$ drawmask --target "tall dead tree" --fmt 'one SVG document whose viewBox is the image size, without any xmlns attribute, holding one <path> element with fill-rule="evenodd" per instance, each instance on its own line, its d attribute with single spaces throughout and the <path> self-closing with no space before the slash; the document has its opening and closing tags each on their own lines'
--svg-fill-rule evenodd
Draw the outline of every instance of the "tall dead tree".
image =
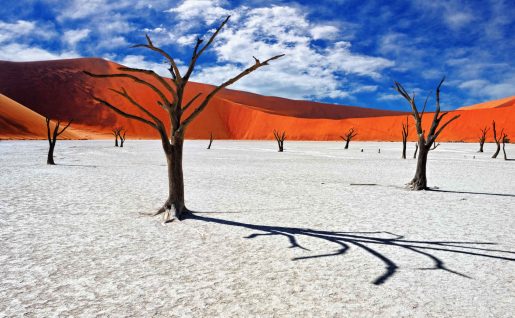
<svg viewBox="0 0 515 318">
<path fill-rule="evenodd" d="M 409 126 L 408 115 L 406 118 L 406 124 L 402 123 L 402 142 L 403 146 L 402 155 L 402 159 L 406 159 L 406 153 L 407 141 L 409 133 Z"/>
<path fill-rule="evenodd" d="M 416 146 L 415 149 L 413 156 L 413 159 L 416 159 L 417 157 L 418 150 L 419 146 L 418 147 L 418 142 L 414 145 Z"/>
<path fill-rule="evenodd" d="M 484 128 L 480 129 L 481 133 L 481 134 L 479 138 L 479 143 L 480 147 L 478 151 L 482 153 L 483 151 L 483 147 L 486 140 L 486 136 L 489 129 L 489 128 L 485 126 Z"/>
<path fill-rule="evenodd" d="M 210 139 L 207 149 L 210 149 L 213 141 L 214 139 L 212 131 L 210 134 Z"/>
<path fill-rule="evenodd" d="M 119 145 L 118 140 L 120 133 L 120 132 L 122 128 L 116 127 L 112 129 L 112 133 L 114 137 L 115 135 L 115 147 L 118 147 Z"/>
<path fill-rule="evenodd" d="M 286 138 L 286 134 L 284 130 L 282 133 L 280 133 L 276 130 L 274 130 L 273 133 L 276 140 L 278 144 L 278 152 L 283 152 L 284 148 L 284 141 Z"/>
<path fill-rule="evenodd" d="M 493 136 L 497 147 L 495 152 L 492 156 L 492 158 L 497 158 L 501 148 L 500 145 L 502 139 L 501 137 L 503 134 L 503 130 L 501 130 L 501 133 L 498 139 L 497 135 L 496 126 L 496 125 L 495 121 L 492 122 L 493 130 Z"/>
<path fill-rule="evenodd" d="M 125 67 L 119 67 L 121 73 L 109 74 L 95 74 L 85 71 L 87 75 L 98 78 L 127 78 L 152 90 L 158 98 L 157 104 L 168 114 L 168 130 L 162 120 L 137 101 L 122 87 L 111 90 L 124 98 L 146 116 L 141 116 L 127 112 L 105 100 L 93 96 L 94 100 L 104 105 L 120 115 L 143 123 L 155 129 L 159 134 L 167 161 L 169 194 L 163 205 L 154 215 L 164 213 L 164 222 L 185 218 L 189 211 L 184 204 L 184 183 L 182 162 L 183 158 L 183 148 L 185 133 L 188 127 L 206 107 L 214 96 L 220 91 L 260 68 L 283 56 L 283 54 L 274 56 L 263 61 L 254 57 L 254 64 L 235 76 L 215 87 L 206 96 L 199 93 L 188 101 L 185 100 L 185 90 L 199 58 L 211 45 L 221 30 L 229 20 L 229 15 L 212 34 L 205 44 L 203 39 L 197 38 L 188 66 L 183 75 L 177 64 L 175 59 L 162 49 L 154 45 L 148 35 L 146 35 L 147 43 L 134 45 L 135 48 L 145 48 L 158 53 L 166 59 L 170 66 L 169 70 L 172 77 L 171 81 L 150 70 Z M 133 74 L 143 74 L 153 78 L 156 82 L 150 82 Z M 192 110 L 187 116 L 185 115 L 191 106 Z"/>
<path fill-rule="evenodd" d="M 502 140 L 502 144 L 503 144 L 502 148 L 504 156 L 504 160 L 508 160 L 505 149 L 505 144 L 510 142 L 510 139 L 509 139 L 507 134 L 506 133 L 502 133 L 502 137 L 501 135 Z"/>
<path fill-rule="evenodd" d="M 45 120 L 46 120 L 47 132 L 47 136 L 49 144 L 49 149 L 47 159 L 47 164 L 51 165 L 55 165 L 53 155 L 57 139 L 57 137 L 63 133 L 70 125 L 73 121 L 71 119 L 60 131 L 59 129 L 61 124 L 61 120 L 57 120 L 57 122 L 54 126 L 52 133 L 51 132 L 50 122 L 51 122 L 50 118 L 46 117 Z"/>
<path fill-rule="evenodd" d="M 426 98 L 421 114 L 420 114 L 415 101 L 415 93 L 411 96 L 399 82 L 394 82 L 396 91 L 404 97 L 409 103 L 411 107 L 416 129 L 417 130 L 419 151 L 417 162 L 417 166 L 414 178 L 408 184 L 412 190 L 422 190 L 427 189 L 427 180 L 426 173 L 427 157 L 431 146 L 444 129 L 453 121 L 460 117 L 460 115 L 456 115 L 440 126 L 442 119 L 449 113 L 447 112 L 440 114 L 440 89 L 445 79 L 445 76 L 437 86 L 436 93 L 436 107 L 430 129 L 426 138 L 426 134 L 422 126 L 422 121 L 428 98 Z"/>
<path fill-rule="evenodd" d="M 126 141 L 126 136 L 127 130 L 122 128 L 121 127 L 120 131 L 118 135 L 120 139 L 120 147 L 123 147 L 124 145 L 125 139 Z"/>
<path fill-rule="evenodd" d="M 350 128 L 347 133 L 343 136 L 339 136 L 346 142 L 344 149 L 348 149 L 349 144 L 353 137 L 354 138 L 357 134 L 354 128 Z"/>
</svg>

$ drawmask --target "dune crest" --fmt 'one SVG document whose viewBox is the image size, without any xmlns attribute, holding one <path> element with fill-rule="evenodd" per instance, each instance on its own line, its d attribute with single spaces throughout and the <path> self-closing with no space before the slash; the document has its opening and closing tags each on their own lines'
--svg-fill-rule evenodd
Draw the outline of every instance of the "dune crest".
<svg viewBox="0 0 515 318">
<path fill-rule="evenodd" d="M 143 115 L 121 97 L 109 90 L 124 88 L 138 101 L 164 121 L 168 122 L 167 115 L 156 103 L 156 97 L 150 89 L 123 78 L 93 79 L 84 74 L 83 69 L 95 73 L 116 73 L 121 65 L 97 58 L 33 62 L 0 62 L 0 92 L 19 102 L 36 113 L 64 119 L 75 118 L 74 132 L 82 139 L 111 138 L 110 131 L 115 126 L 124 126 L 128 131 L 128 138 L 154 139 L 158 137 L 155 131 L 146 125 L 119 116 L 91 99 L 92 94 L 108 100 L 124 110 L 139 115 Z M 273 129 L 286 130 L 289 140 L 339 140 L 342 133 L 353 126 L 358 132 L 356 140 L 401 141 L 401 123 L 405 120 L 407 113 L 352 106 L 346 106 L 285 99 L 227 89 L 220 92 L 200 116 L 191 125 L 185 137 L 192 139 L 208 139 L 211 133 L 218 139 L 273 139 Z M 465 107 L 454 111 L 462 114 L 461 118 L 447 128 L 439 140 L 477 142 L 479 128 L 489 124 L 495 119 L 499 126 L 509 131 L 515 131 L 515 96 L 504 99 Z M 214 86 L 198 83 L 190 83 L 186 90 L 185 98 L 190 99 L 198 93 L 207 94 Z M 26 126 L 38 117 L 23 115 L 21 111 L 14 124 L 23 119 Z M 18 138 L 44 138 L 36 133 L 25 133 L 22 128 Z M 0 136 L 17 135 L 12 123 L 9 132 L 1 127 Z M 161 87 L 153 78 L 145 77 L 149 81 Z M 415 140 L 414 130 L 411 130 L 410 140 Z M 191 106 L 186 115 L 195 108 Z M 430 123 L 429 116 L 425 123 Z"/>
</svg>

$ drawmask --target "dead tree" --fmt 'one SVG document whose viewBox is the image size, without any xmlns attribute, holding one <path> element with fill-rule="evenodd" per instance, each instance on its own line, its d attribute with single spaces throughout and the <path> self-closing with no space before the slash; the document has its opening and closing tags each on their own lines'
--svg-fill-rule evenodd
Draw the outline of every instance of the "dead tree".
<svg viewBox="0 0 515 318">
<path fill-rule="evenodd" d="M 479 143 L 480 147 L 478 151 L 482 153 L 483 151 L 483 147 L 486 140 L 486 135 L 489 129 L 488 127 L 483 127 L 485 128 L 480 129 L 481 133 L 481 136 L 479 138 Z"/>
<path fill-rule="evenodd" d="M 58 119 L 57 122 L 54 126 L 53 132 L 51 134 L 50 122 L 51 122 L 50 118 L 46 117 L 45 120 L 46 120 L 47 132 L 47 136 L 49 144 L 49 149 L 47 159 L 47 164 L 51 165 L 55 165 L 53 155 L 58 135 L 59 136 L 60 135 L 69 127 L 72 122 L 72 120 L 70 120 L 60 131 L 59 128 L 62 122 Z"/>
<path fill-rule="evenodd" d="M 435 150 L 440 144 L 441 143 L 437 143 L 436 140 L 435 140 L 432 145 L 432 148 L 429 150 Z"/>
<path fill-rule="evenodd" d="M 184 71 L 180 70 L 175 59 L 162 49 L 154 45 L 148 35 L 146 35 L 147 43 L 134 45 L 135 48 L 146 48 L 158 53 L 166 59 L 169 65 L 168 69 L 172 76 L 171 80 L 164 78 L 151 70 L 126 67 L 118 68 L 121 73 L 101 74 L 95 74 L 85 71 L 87 75 L 98 78 L 127 78 L 152 90 L 158 98 L 157 105 L 167 112 L 168 118 L 167 123 L 168 127 L 155 115 L 137 101 L 122 87 L 118 89 L 110 89 L 115 93 L 123 97 L 138 110 L 146 115 L 142 116 L 127 112 L 103 99 L 93 96 L 94 100 L 123 116 L 144 123 L 157 131 L 161 139 L 168 166 L 168 183 L 169 191 L 168 196 L 163 205 L 154 215 L 164 213 L 164 222 L 185 218 L 189 211 L 185 206 L 184 197 L 184 184 L 182 160 L 183 156 L 183 148 L 185 133 L 189 126 L 206 107 L 214 96 L 220 91 L 260 68 L 283 56 L 283 54 L 274 56 L 263 61 L 254 57 L 254 63 L 243 71 L 219 85 L 214 87 L 207 95 L 197 94 L 186 102 L 185 90 L 199 58 L 211 45 L 230 17 L 228 16 L 216 29 L 205 44 L 203 39 L 197 38 L 188 66 Z M 153 78 L 155 82 L 150 82 L 134 74 L 143 74 Z"/>
<path fill-rule="evenodd" d="M 112 133 L 115 137 L 115 147 L 118 147 L 119 146 L 118 139 L 120 135 L 120 132 L 122 128 L 116 127 L 112 129 Z"/>
<path fill-rule="evenodd" d="M 402 123 L 402 142 L 403 146 L 402 155 L 402 159 L 406 159 L 406 153 L 407 141 L 409 133 L 409 128 L 408 115 L 406 118 L 406 124 Z"/>
<path fill-rule="evenodd" d="M 510 139 L 509 139 L 507 134 L 502 132 L 501 133 L 501 137 L 503 146 L 502 147 L 503 152 L 504 156 L 504 160 L 508 160 L 505 149 L 505 145 L 506 143 L 510 143 Z"/>
<path fill-rule="evenodd" d="M 126 130 L 122 128 L 121 128 L 119 133 L 118 135 L 120 139 L 120 147 L 123 147 L 124 143 L 126 139 L 126 136 L 127 130 Z"/>
<path fill-rule="evenodd" d="M 493 128 L 493 136 L 497 147 L 495 152 L 492 156 L 492 158 L 497 158 L 498 155 L 500 151 L 500 144 L 502 139 L 501 137 L 503 134 L 503 130 L 501 130 L 501 133 L 498 139 L 497 134 L 495 121 L 494 120 L 492 124 Z"/>
<path fill-rule="evenodd" d="M 415 151 L 413 155 L 413 159 L 416 159 L 417 158 L 418 148 L 419 148 L 418 146 L 418 142 L 415 144 L 416 148 L 415 146 Z"/>
<path fill-rule="evenodd" d="M 441 120 L 449 113 L 447 112 L 440 114 L 440 89 L 445 79 L 445 76 L 437 86 L 436 93 L 436 107 L 430 129 L 426 138 L 426 134 L 422 126 L 422 121 L 428 98 L 426 98 L 421 114 L 416 105 L 414 92 L 412 97 L 399 82 L 394 82 L 396 91 L 400 93 L 410 104 L 412 111 L 412 115 L 414 119 L 418 137 L 419 154 L 418 155 L 416 172 L 414 177 L 408 185 L 413 190 L 422 190 L 427 189 L 427 180 L 426 173 L 427 157 L 431 146 L 444 129 L 453 121 L 460 117 L 460 115 L 456 115 L 440 126 Z"/>
<path fill-rule="evenodd" d="M 346 143 L 344 149 L 348 149 L 349 144 L 352 138 L 354 138 L 357 134 L 354 129 L 355 128 L 350 128 L 346 134 L 344 136 L 340 136 Z"/>
<path fill-rule="evenodd" d="M 212 132 L 210 134 L 210 139 L 207 149 L 210 149 L 213 141 L 214 139 Z"/>
<path fill-rule="evenodd" d="M 282 133 L 280 133 L 276 130 L 274 130 L 273 133 L 276 140 L 278 144 L 278 152 L 283 152 L 284 148 L 284 141 L 286 138 L 286 134 L 284 130 Z"/>
</svg>

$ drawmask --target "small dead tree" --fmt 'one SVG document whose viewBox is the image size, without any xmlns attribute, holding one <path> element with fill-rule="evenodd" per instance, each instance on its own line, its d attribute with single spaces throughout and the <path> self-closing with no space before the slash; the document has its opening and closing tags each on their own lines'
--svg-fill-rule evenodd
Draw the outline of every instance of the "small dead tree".
<svg viewBox="0 0 515 318">
<path fill-rule="evenodd" d="M 344 149 L 348 149 L 349 144 L 353 137 L 354 138 L 357 134 L 354 128 L 350 128 L 347 133 L 343 136 L 339 136 L 346 142 Z"/>
<path fill-rule="evenodd" d="M 480 147 L 478 151 L 482 153 L 483 151 L 483 147 L 486 140 L 486 136 L 489 129 L 489 128 L 485 126 L 484 128 L 480 129 L 481 133 L 481 134 L 479 138 L 479 143 Z"/>
<path fill-rule="evenodd" d="M 282 133 L 280 133 L 276 130 L 274 130 L 273 133 L 276 140 L 278 144 L 278 152 L 283 152 L 284 148 L 284 141 L 286 138 L 286 134 L 284 130 Z"/>
<path fill-rule="evenodd" d="M 416 159 L 417 158 L 418 148 L 419 148 L 418 146 L 418 142 L 415 144 L 416 148 L 415 146 L 415 151 L 413 155 L 413 159 Z"/>
<path fill-rule="evenodd" d="M 414 177 L 408 185 L 413 190 L 422 190 L 427 189 L 427 180 L 426 173 L 427 157 L 431 146 L 444 129 L 453 121 L 460 117 L 460 115 L 456 115 L 440 126 L 442 119 L 449 113 L 447 112 L 440 114 L 440 89 L 445 79 L 445 76 L 437 86 L 436 93 L 436 107 L 430 129 L 426 138 L 426 134 L 422 126 L 422 120 L 429 96 L 426 99 L 421 113 L 420 114 L 415 101 L 415 92 L 412 97 L 400 83 L 395 81 L 394 89 L 405 98 L 410 104 L 412 111 L 412 115 L 414 119 L 418 137 L 419 154 L 418 155 L 416 172 Z"/>
<path fill-rule="evenodd" d="M 406 118 L 406 124 L 402 123 L 402 142 L 403 146 L 402 155 L 402 159 L 406 159 L 406 153 L 407 141 L 409 133 L 409 126 L 408 115 Z"/>
<path fill-rule="evenodd" d="M 437 143 L 436 140 L 435 140 L 432 145 L 432 148 L 429 150 L 435 150 L 440 144 L 441 143 Z"/>
<path fill-rule="evenodd" d="M 118 140 L 120 133 L 120 132 L 122 128 L 116 127 L 112 129 L 112 133 L 114 137 L 115 135 L 115 147 L 118 147 L 119 145 Z"/>
<path fill-rule="evenodd" d="M 47 136 L 49 144 L 49 149 L 47 159 L 47 164 L 51 165 L 55 165 L 53 155 L 57 139 L 57 137 L 63 133 L 70 125 L 73 121 L 71 119 L 60 131 L 59 129 L 61 124 L 61 120 L 57 120 L 57 122 L 54 126 L 53 132 L 51 134 L 50 122 L 51 122 L 50 118 L 46 117 L 45 120 L 46 120 L 47 132 Z"/>
<path fill-rule="evenodd" d="M 501 130 L 501 133 L 498 139 L 497 135 L 496 126 L 496 124 L 494 120 L 492 124 L 493 128 L 493 136 L 497 147 L 495 152 L 492 156 L 492 158 L 497 158 L 498 155 L 501 149 L 500 144 L 502 140 L 503 130 Z"/>
<path fill-rule="evenodd" d="M 172 79 L 167 79 L 150 70 L 126 67 L 117 68 L 122 73 L 96 74 L 87 71 L 83 73 L 96 78 L 127 78 L 152 90 L 158 98 L 157 104 L 168 114 L 168 129 L 160 119 L 137 101 L 122 87 L 118 89 L 110 89 L 115 93 L 125 98 L 128 102 L 145 115 L 142 116 L 127 112 L 103 99 L 93 96 L 94 100 L 123 116 L 144 123 L 157 131 L 161 139 L 168 166 L 168 196 L 163 205 L 154 215 L 164 213 L 164 222 L 183 219 L 189 212 L 185 205 L 184 199 L 183 156 L 183 147 L 186 129 L 208 105 L 211 100 L 217 93 L 258 69 L 283 56 L 284 54 L 274 56 L 263 61 L 254 57 L 254 63 L 243 71 L 219 85 L 214 87 L 208 94 L 201 98 L 202 93 L 198 93 L 187 102 L 185 96 L 185 89 L 196 66 L 198 60 L 211 45 L 221 30 L 229 20 L 229 15 L 216 29 L 205 44 L 203 39 L 197 38 L 190 61 L 184 73 L 179 68 L 175 59 L 162 49 L 154 45 L 149 36 L 146 36 L 147 43 L 132 46 L 136 48 L 145 48 L 158 53 L 167 60 Z M 155 79 L 155 84 L 133 74 L 144 74 Z M 188 116 L 185 115 L 190 107 L 193 109 Z M 193 106 L 198 99 L 197 107 Z"/>
<path fill-rule="evenodd" d="M 207 149 L 210 149 L 213 141 L 214 139 L 212 131 L 210 134 L 210 139 Z"/>
<path fill-rule="evenodd" d="M 126 136 L 127 130 L 126 130 L 122 128 L 121 128 L 118 137 L 119 135 L 120 141 L 120 147 L 123 147 L 124 145 L 125 139 L 126 141 Z"/>
<path fill-rule="evenodd" d="M 501 134 L 502 144 L 502 148 L 504 156 L 504 160 L 508 160 L 505 149 L 505 145 L 506 143 L 510 143 L 510 140 L 507 134 L 502 132 Z"/>
</svg>

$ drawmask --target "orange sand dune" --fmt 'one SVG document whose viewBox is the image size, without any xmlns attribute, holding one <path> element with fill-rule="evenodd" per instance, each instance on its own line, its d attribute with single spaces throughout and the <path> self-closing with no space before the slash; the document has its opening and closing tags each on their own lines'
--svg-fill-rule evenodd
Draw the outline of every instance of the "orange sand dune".
<svg viewBox="0 0 515 318">
<path fill-rule="evenodd" d="M 109 133 L 113 126 L 124 126 L 128 131 L 128 138 L 158 138 L 157 134 L 149 127 L 143 124 L 117 115 L 107 108 L 92 101 L 91 94 L 106 99 L 128 112 L 143 115 L 121 97 L 108 89 L 123 87 L 138 101 L 167 123 L 167 115 L 156 103 L 156 97 L 151 90 L 128 79 L 113 78 L 105 79 L 95 79 L 87 76 L 81 72 L 86 70 L 96 73 L 117 73 L 118 64 L 101 59 L 89 58 L 54 61 L 16 63 L 12 62 L 0 62 L 0 92 L 22 103 L 38 113 L 60 118 L 74 119 L 83 134 L 82 138 L 110 138 Z M 357 140 L 397 141 L 401 139 L 401 122 L 405 120 L 406 113 L 372 109 L 352 106 L 342 106 L 264 96 L 233 90 L 223 90 L 187 130 L 186 138 L 207 139 L 212 131 L 216 139 L 273 139 L 272 129 L 286 130 L 289 140 L 339 140 L 339 136 L 350 127 L 356 128 L 358 132 Z M 515 104 L 501 107 L 476 109 L 455 111 L 463 116 L 448 127 L 441 137 L 439 141 L 477 141 L 479 128 L 490 124 L 494 118 L 499 126 L 515 132 Z M 205 94 L 211 90 L 213 86 L 197 83 L 190 83 L 185 92 L 187 101 L 199 92 Z M 161 87 L 153 78 L 144 77 L 149 81 Z M 428 125 L 432 114 L 427 113 L 425 121 Z M 186 116 L 195 108 L 191 107 Z"/>
<path fill-rule="evenodd" d="M 515 106 L 515 96 L 511 96 L 506 98 L 490 101 L 478 104 L 468 106 L 460 107 L 459 110 L 469 110 L 482 109 L 493 108 L 504 107 Z"/>
<path fill-rule="evenodd" d="M 4 95 L 0 94 L 0 139 L 47 139 L 47 130 L 45 118 L 26 107 L 10 99 Z M 71 126 L 58 138 L 63 139 L 78 139 L 83 133 L 76 131 Z M 51 128 L 55 127 L 52 122 Z"/>
</svg>

